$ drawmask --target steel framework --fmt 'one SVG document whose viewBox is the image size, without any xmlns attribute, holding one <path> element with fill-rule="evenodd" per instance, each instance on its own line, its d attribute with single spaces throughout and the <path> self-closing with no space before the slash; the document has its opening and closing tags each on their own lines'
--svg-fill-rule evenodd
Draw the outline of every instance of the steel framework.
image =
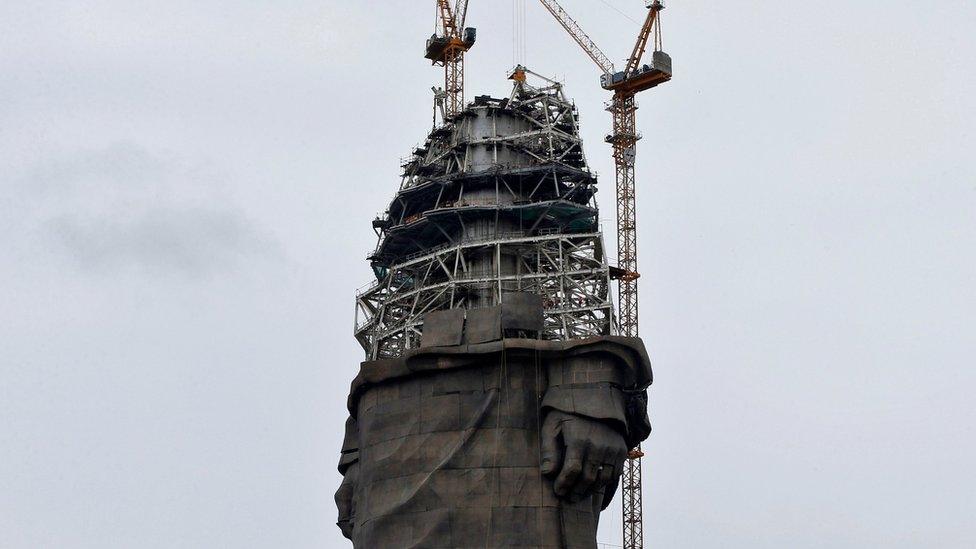
<svg viewBox="0 0 976 549">
<path fill-rule="evenodd" d="M 606 257 L 595 200 L 596 178 L 586 164 L 578 131 L 578 113 L 558 82 L 546 81 L 544 85 L 532 86 L 525 82 L 523 68 L 508 98 L 498 99 L 482 96 L 451 122 L 435 128 L 405 163 L 400 189 L 383 216 L 373 222 L 378 235 L 378 247 L 369 256 L 377 280 L 357 294 L 355 334 L 369 359 L 397 357 L 405 350 L 419 346 L 423 316 L 432 310 L 491 306 L 504 301 L 507 292 L 530 291 L 544 296 L 545 326 L 540 336 L 549 339 L 571 339 L 616 332 L 610 288 L 610 268 Z"/>
<path fill-rule="evenodd" d="M 491 303 L 501 303 L 505 292 L 531 292 L 542 296 L 545 309 L 544 339 L 572 339 L 611 333 L 612 307 L 609 290 L 610 282 L 601 233 L 568 235 L 557 234 L 528 237 L 515 233 L 510 235 L 496 234 L 482 242 L 470 241 L 410 260 L 397 266 L 382 280 L 357 295 L 356 334 L 361 344 L 371 358 L 395 358 L 406 349 L 419 347 L 424 314 L 435 310 L 471 307 L 473 295 L 481 302 L 487 293 Z M 474 267 L 486 256 L 494 258 L 490 270 Z M 502 258 L 515 258 L 513 268 Z"/>
</svg>

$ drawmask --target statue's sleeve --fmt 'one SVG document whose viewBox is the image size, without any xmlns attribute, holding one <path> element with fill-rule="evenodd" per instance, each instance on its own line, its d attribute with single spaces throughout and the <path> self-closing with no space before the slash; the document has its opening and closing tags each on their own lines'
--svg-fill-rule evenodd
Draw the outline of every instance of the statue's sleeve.
<svg viewBox="0 0 976 549">
<path fill-rule="evenodd" d="M 346 421 L 345 430 L 345 434 L 338 466 L 340 474 L 345 475 L 350 467 L 359 460 L 359 436 L 358 425 L 356 419 L 350 416 Z"/>
<path fill-rule="evenodd" d="M 358 426 L 355 418 L 351 417 L 346 421 L 346 431 L 338 467 L 339 471 L 343 476 L 343 480 L 335 495 L 335 499 L 338 511 L 338 517 L 337 524 L 346 538 L 351 539 L 356 519 L 355 499 L 356 485 L 358 480 L 359 460 L 359 439 Z"/>
<path fill-rule="evenodd" d="M 543 413 L 547 410 L 556 410 L 601 421 L 608 424 L 624 436 L 628 446 L 632 448 L 647 438 L 650 432 L 650 424 L 647 413 L 647 396 L 646 389 L 650 382 L 650 367 L 646 360 L 624 361 L 615 353 L 588 353 L 550 361 L 547 368 L 548 384 L 542 403 Z"/>
</svg>

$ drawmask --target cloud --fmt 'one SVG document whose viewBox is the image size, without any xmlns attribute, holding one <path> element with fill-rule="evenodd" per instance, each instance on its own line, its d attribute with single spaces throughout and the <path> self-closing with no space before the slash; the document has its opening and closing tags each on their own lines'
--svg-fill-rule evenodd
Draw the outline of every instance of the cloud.
<svg viewBox="0 0 976 549">
<path fill-rule="evenodd" d="M 206 274 L 239 266 L 243 259 L 276 253 L 277 247 L 257 230 L 248 219 L 236 212 L 200 209 L 154 208 L 133 219 L 115 220 L 92 216 L 63 216 L 50 222 L 47 228 L 48 234 L 81 266 L 91 270 L 114 270 L 126 268 L 135 268 L 152 273 L 178 272 L 190 275 Z"/>
<path fill-rule="evenodd" d="M 240 208 L 233 205 L 231 185 L 225 184 L 224 177 L 207 165 L 153 153 L 132 143 L 121 143 L 100 149 L 53 156 L 35 164 L 20 179 L 16 189 L 23 193 L 31 223 L 50 249 L 71 259 L 74 264 L 85 270 L 104 273 L 130 269 L 152 274 L 179 274 L 197 276 L 235 269 L 251 259 L 275 257 L 282 252 L 278 243 Z"/>
</svg>

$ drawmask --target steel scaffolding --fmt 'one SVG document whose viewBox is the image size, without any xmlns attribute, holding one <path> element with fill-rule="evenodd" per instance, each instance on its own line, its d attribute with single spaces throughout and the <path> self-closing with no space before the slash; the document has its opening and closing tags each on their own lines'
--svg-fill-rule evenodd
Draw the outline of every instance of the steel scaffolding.
<svg viewBox="0 0 976 549">
<path fill-rule="evenodd" d="M 369 359 L 392 358 L 420 345 L 424 314 L 440 309 L 485 307 L 504 302 L 506 293 L 529 291 L 543 296 L 546 326 L 540 336 L 547 339 L 571 339 L 616 333 L 610 286 L 611 279 L 595 202 L 596 178 L 586 165 L 578 130 L 578 114 L 573 103 L 566 98 L 560 84 L 549 81 L 538 87 L 517 79 L 509 98 L 479 97 L 454 119 L 435 129 L 404 163 L 401 187 L 384 214 L 372 223 L 378 235 L 378 247 L 369 256 L 376 280 L 357 294 L 355 334 Z"/>
</svg>

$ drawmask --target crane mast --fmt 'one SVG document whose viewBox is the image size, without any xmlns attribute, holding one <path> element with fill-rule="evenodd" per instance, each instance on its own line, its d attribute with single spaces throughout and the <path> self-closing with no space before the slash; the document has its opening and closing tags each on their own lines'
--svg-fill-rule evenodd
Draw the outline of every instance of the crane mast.
<svg viewBox="0 0 976 549">
<path fill-rule="evenodd" d="M 612 147 L 615 166 L 618 264 L 613 273 L 618 282 L 618 332 L 623 336 L 638 337 L 639 331 L 637 230 L 636 211 L 636 177 L 635 173 L 636 145 L 641 138 L 636 126 L 636 94 L 671 80 L 671 58 L 662 50 L 659 14 L 665 7 L 659 0 L 647 1 L 648 13 L 624 71 L 615 71 L 614 65 L 556 0 L 539 0 L 543 5 L 602 71 L 601 86 L 614 94 L 606 109 L 612 114 L 613 130 L 606 140 Z M 641 459 L 644 455 L 639 446 L 630 452 L 621 477 L 621 491 L 623 511 L 623 547 L 627 549 L 643 549 L 643 516 Z M 641 62 L 652 34 L 654 48 L 651 65 L 642 65 Z"/>
<path fill-rule="evenodd" d="M 427 40 L 425 58 L 431 60 L 433 65 L 445 67 L 445 85 L 441 92 L 443 99 L 443 117 L 445 121 L 452 119 L 464 109 L 464 55 L 474 45 L 476 38 L 476 29 L 464 27 L 468 6 L 468 0 L 459 0 L 452 6 L 449 0 L 437 0 L 437 6 L 440 34 L 436 33 Z"/>
</svg>

